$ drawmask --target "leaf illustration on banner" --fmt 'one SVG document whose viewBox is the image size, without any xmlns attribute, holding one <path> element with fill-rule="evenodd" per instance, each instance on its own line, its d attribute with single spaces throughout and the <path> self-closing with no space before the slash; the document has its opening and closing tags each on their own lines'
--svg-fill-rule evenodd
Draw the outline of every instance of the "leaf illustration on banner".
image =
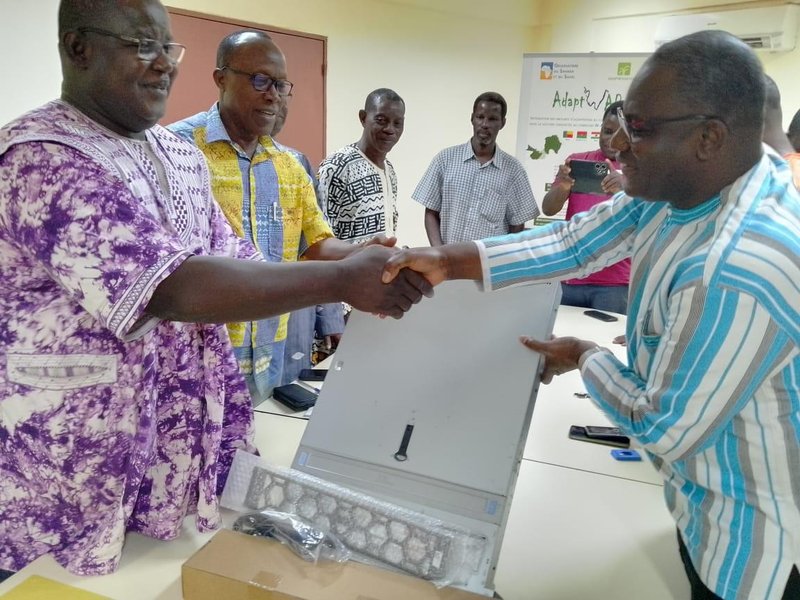
<svg viewBox="0 0 800 600">
<path fill-rule="evenodd" d="M 530 153 L 530 158 L 534 160 L 536 160 L 542 157 L 543 153 L 539 150 L 529 145 L 528 144 L 526 151 Z"/>
<path fill-rule="evenodd" d="M 545 138 L 545 143 L 544 150 L 545 154 L 552 152 L 557 154 L 562 147 L 562 143 L 557 135 L 550 135 Z"/>
</svg>

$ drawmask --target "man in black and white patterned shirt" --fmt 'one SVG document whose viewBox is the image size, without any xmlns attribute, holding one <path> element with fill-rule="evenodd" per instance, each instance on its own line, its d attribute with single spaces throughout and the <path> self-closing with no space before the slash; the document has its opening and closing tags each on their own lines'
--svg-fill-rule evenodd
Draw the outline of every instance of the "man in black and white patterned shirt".
<svg viewBox="0 0 800 600">
<path fill-rule="evenodd" d="M 367 96 L 364 109 L 359 111 L 359 118 L 363 127 L 362 138 L 357 142 L 346 146 L 325 159 L 319 169 L 319 195 L 324 211 L 337 238 L 355 243 L 368 240 L 381 233 L 389 237 L 395 236 L 397 225 L 397 180 L 394 169 L 386 156 L 400 139 L 404 127 L 405 103 L 397 93 L 389 89 L 381 88 L 373 91 Z"/>
</svg>

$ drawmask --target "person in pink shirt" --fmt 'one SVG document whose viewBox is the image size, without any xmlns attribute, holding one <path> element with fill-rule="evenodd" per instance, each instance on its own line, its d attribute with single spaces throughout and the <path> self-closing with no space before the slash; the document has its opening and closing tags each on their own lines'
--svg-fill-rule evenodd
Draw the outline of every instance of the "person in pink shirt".
<svg viewBox="0 0 800 600">
<path fill-rule="evenodd" d="M 542 212 L 549 216 L 557 214 L 567 204 L 566 219 L 569 220 L 574 214 L 588 210 L 593 206 L 608 199 L 614 194 L 622 190 L 622 175 L 615 159 L 616 155 L 610 144 L 610 140 L 619 127 L 617 109 L 623 105 L 621 101 L 610 104 L 604 112 L 599 140 L 599 148 L 593 151 L 571 154 L 559 168 L 557 176 L 542 202 Z M 562 304 L 604 310 L 627 315 L 628 287 L 630 275 L 630 259 L 625 259 L 581 279 L 570 279 L 562 282 Z M 609 173 L 602 182 L 603 195 L 573 191 L 574 180 L 571 176 L 570 160 L 605 161 L 609 166 Z"/>
</svg>

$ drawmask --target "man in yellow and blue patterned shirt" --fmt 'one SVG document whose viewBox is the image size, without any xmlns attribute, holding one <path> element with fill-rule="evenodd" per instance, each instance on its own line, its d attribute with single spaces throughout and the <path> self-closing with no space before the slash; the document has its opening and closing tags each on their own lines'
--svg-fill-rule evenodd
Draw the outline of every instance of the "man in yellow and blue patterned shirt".
<svg viewBox="0 0 800 600">
<path fill-rule="evenodd" d="M 195 144 L 204 153 L 211 172 L 213 195 L 236 233 L 254 242 L 266 260 L 273 262 L 293 262 L 299 258 L 328 260 L 342 258 L 354 250 L 352 246 L 336 239 L 318 206 L 313 186 L 308 175 L 293 155 L 276 146 L 270 136 L 284 96 L 291 92 L 292 84 L 288 81 L 284 55 L 267 34 L 257 31 L 239 31 L 224 37 L 218 49 L 214 80 L 220 92 L 220 100 L 206 112 L 200 113 L 169 126 L 173 132 Z M 256 404 L 269 396 L 281 380 L 288 315 L 256 322 L 232 323 L 228 325 L 235 353 Z"/>
</svg>

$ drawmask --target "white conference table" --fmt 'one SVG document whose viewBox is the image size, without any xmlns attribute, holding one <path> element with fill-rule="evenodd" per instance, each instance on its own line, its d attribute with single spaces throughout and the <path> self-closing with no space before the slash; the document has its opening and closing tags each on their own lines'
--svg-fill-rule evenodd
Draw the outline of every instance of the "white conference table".
<svg viewBox="0 0 800 600">
<path fill-rule="evenodd" d="M 569 424 L 605 424 L 609 422 L 590 400 L 571 395 L 584 391 L 578 373 L 571 373 L 540 389 L 514 495 L 495 580 L 495 587 L 505 600 L 571 600 L 577 598 L 628 600 L 675 600 L 689 597 L 689 587 L 678 556 L 674 523 L 663 502 L 661 482 L 649 462 L 621 463 L 610 458 L 610 448 L 567 439 Z M 42 557 L 0 585 L 0 595 L 34 573 L 118 600 L 177 600 L 181 598 L 180 571 L 182 563 L 214 534 L 199 534 L 189 516 L 178 539 L 166 543 L 135 534 L 128 534 L 118 572 L 104 577 L 80 577 L 69 574 L 48 556 Z M 270 399 L 255 408 L 256 444 L 262 454 L 277 465 L 290 466 L 307 421 L 300 413 L 294 413 Z M 583 310 L 560 306 L 554 333 L 591 339 L 612 349 L 624 360 L 624 347 L 612 345 L 610 340 L 624 332 L 624 316 L 616 323 L 604 323 L 582 315 Z M 222 522 L 229 525 L 236 516 L 225 509 Z"/>
<path fill-rule="evenodd" d="M 640 462 L 622 462 L 614 460 L 610 455 L 610 447 L 572 440 L 567 437 L 570 425 L 609 425 L 610 421 L 590 399 L 575 396 L 587 392 L 578 371 L 572 371 L 556 378 L 548 385 L 542 385 L 539 389 L 523 457 L 527 459 L 549 464 L 639 481 L 661 486 L 663 481 L 641 451 L 644 460 Z M 572 336 L 593 341 L 609 349 L 622 361 L 626 363 L 626 347 L 611 342 L 614 338 L 625 333 L 625 316 L 618 315 L 620 321 L 609 323 L 603 322 L 583 314 L 584 309 L 566 306 L 560 306 L 553 331 L 555 336 Z"/>
</svg>

